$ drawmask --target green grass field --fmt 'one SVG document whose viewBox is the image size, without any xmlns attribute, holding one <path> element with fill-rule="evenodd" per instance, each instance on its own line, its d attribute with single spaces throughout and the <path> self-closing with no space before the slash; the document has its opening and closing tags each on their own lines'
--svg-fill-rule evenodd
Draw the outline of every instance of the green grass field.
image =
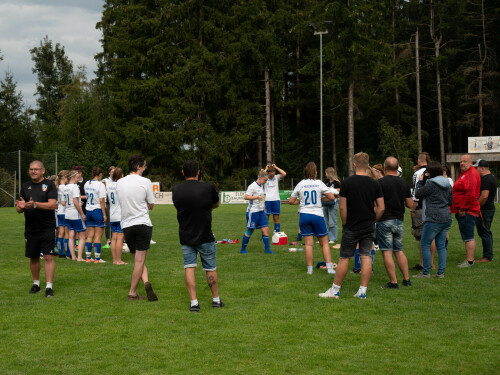
<svg viewBox="0 0 500 375">
<path fill-rule="evenodd" d="M 147 258 L 151 281 L 160 300 L 156 303 L 127 301 L 132 265 L 86 264 L 56 258 L 55 298 L 44 298 L 45 277 L 41 277 L 42 294 L 30 295 L 31 279 L 27 260 L 24 256 L 24 217 L 11 208 L 0 210 L 1 255 L 0 260 L 0 374 L 303 374 L 360 373 L 383 374 L 500 374 L 500 262 L 496 261 L 466 269 L 458 269 L 455 264 L 465 259 L 464 246 L 460 239 L 456 222 L 451 227 L 446 279 L 415 279 L 411 288 L 388 290 L 379 288 L 388 281 L 380 252 L 376 254 L 374 272 L 368 288 L 366 301 L 352 298 L 359 285 L 359 274 L 348 274 L 341 290 L 341 300 L 323 300 L 316 295 L 330 287 L 334 277 L 323 270 L 315 270 L 312 276 L 306 275 L 304 252 L 289 253 L 286 246 L 273 247 L 277 255 L 265 255 L 259 234 L 251 239 L 247 255 L 239 254 L 240 245 L 218 245 L 218 268 L 221 299 L 227 304 L 223 309 L 211 309 L 211 295 L 200 266 L 197 270 L 199 313 L 189 313 L 189 299 L 184 284 L 182 255 L 178 241 L 178 229 L 174 206 L 156 206 L 151 215 L 154 226 L 153 237 L 157 244 L 152 246 Z M 245 206 L 221 206 L 214 213 L 213 229 L 216 238 L 241 238 L 245 229 Z M 297 208 L 286 205 L 282 207 L 282 229 L 294 240 L 298 225 Z M 409 230 L 410 219 L 407 213 L 404 248 L 411 266 L 418 262 L 418 247 Z M 495 244 L 500 243 L 500 226 L 497 219 L 494 224 Z M 322 260 L 319 245 L 315 244 L 315 262 Z M 482 247 L 479 240 L 476 258 L 482 255 Z M 109 250 L 104 250 L 103 258 L 111 261 Z M 338 261 L 338 250 L 331 250 L 334 261 Z M 124 254 L 124 260 L 131 262 L 130 254 Z"/>
</svg>

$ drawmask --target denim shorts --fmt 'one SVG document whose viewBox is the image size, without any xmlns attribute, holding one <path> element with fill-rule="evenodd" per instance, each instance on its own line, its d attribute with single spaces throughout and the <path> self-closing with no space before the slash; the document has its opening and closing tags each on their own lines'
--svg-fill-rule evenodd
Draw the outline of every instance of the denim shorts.
<svg viewBox="0 0 500 375">
<path fill-rule="evenodd" d="M 265 209 L 266 215 L 268 215 L 275 214 L 280 215 L 280 207 L 281 209 L 280 201 L 278 200 L 274 201 L 265 201 Z"/>
<path fill-rule="evenodd" d="M 299 226 L 300 232 L 302 236 L 315 236 L 319 238 L 327 235 L 328 233 L 324 217 L 312 214 L 300 213 L 299 222 Z"/>
<path fill-rule="evenodd" d="M 86 217 L 86 221 L 87 227 L 105 227 L 103 216 L 103 213 L 101 209 L 94 209 L 96 210 L 88 211 L 87 209 Z"/>
<path fill-rule="evenodd" d="M 390 219 L 392 220 L 379 221 L 376 226 L 377 239 L 380 250 L 401 251 L 403 247 L 403 242 L 404 226 L 403 221 L 396 219 Z"/>
<path fill-rule="evenodd" d="M 197 255 L 199 252 L 200 256 L 203 270 L 208 271 L 216 271 L 216 247 L 215 242 L 211 242 L 198 245 L 187 245 L 181 244 L 184 260 L 184 268 L 193 268 L 197 267 Z"/>
<path fill-rule="evenodd" d="M 267 218 L 264 211 L 260 211 L 256 212 L 246 212 L 247 226 L 248 229 L 259 229 L 264 227 L 268 227 L 268 223 Z"/>
<path fill-rule="evenodd" d="M 466 213 L 464 216 L 459 216 L 457 213 L 455 216 L 456 220 L 457 220 L 460 232 L 463 242 L 468 242 L 474 240 L 474 232 L 476 220 L 476 217 L 473 216 Z"/>
<path fill-rule="evenodd" d="M 339 258 L 350 258 L 354 256 L 358 242 L 359 244 L 359 256 L 370 256 L 375 236 L 375 231 L 373 227 L 364 230 L 354 231 L 343 229 L 342 234 L 340 253 Z"/>
</svg>

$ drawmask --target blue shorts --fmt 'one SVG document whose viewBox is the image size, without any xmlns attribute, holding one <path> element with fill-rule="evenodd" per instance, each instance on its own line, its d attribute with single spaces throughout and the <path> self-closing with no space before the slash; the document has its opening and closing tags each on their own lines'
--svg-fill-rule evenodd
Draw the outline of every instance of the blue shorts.
<svg viewBox="0 0 500 375">
<path fill-rule="evenodd" d="M 265 209 L 266 215 L 270 215 L 273 214 L 280 215 L 281 212 L 280 211 L 281 205 L 279 200 L 275 200 L 277 201 L 265 201 Z"/>
<path fill-rule="evenodd" d="M 474 240 L 474 232 L 476 220 L 476 217 L 473 216 L 466 213 L 464 216 L 459 216 L 457 213 L 455 216 L 458 223 L 459 228 L 460 232 L 463 242 L 468 242 Z"/>
<path fill-rule="evenodd" d="M 71 220 L 66 220 L 68 230 L 77 232 L 81 232 L 86 231 L 86 227 L 84 221 L 83 223 L 83 219 L 79 218 L 81 219 Z"/>
<path fill-rule="evenodd" d="M 257 212 L 246 212 L 247 226 L 248 229 L 252 229 L 252 230 L 261 228 L 268 227 L 268 223 L 267 218 L 264 211 L 259 211 Z"/>
<path fill-rule="evenodd" d="M 63 227 L 67 227 L 67 224 L 65 219 L 65 215 L 63 214 L 57 214 L 56 217 L 56 228 Z"/>
<path fill-rule="evenodd" d="M 105 227 L 103 216 L 103 213 L 101 209 L 97 209 L 95 210 L 86 212 L 86 221 L 87 227 Z"/>
<path fill-rule="evenodd" d="M 121 222 L 111 222 L 110 224 L 111 232 L 114 233 L 123 233 L 120 223 Z"/>
<path fill-rule="evenodd" d="M 211 242 L 198 245 L 185 245 L 181 244 L 184 260 L 184 268 L 193 268 L 197 267 L 197 253 L 201 254 L 200 255 L 203 270 L 208 271 L 216 271 L 216 247 L 215 242 Z"/>
<path fill-rule="evenodd" d="M 319 238 L 327 235 L 328 233 L 324 217 L 312 214 L 300 213 L 299 224 L 300 232 L 302 236 L 315 236 Z"/>
<path fill-rule="evenodd" d="M 380 221 L 376 224 L 376 229 L 377 239 L 380 250 L 393 251 L 401 251 L 403 248 L 403 242 L 404 226 L 403 221 L 395 219 Z"/>
</svg>

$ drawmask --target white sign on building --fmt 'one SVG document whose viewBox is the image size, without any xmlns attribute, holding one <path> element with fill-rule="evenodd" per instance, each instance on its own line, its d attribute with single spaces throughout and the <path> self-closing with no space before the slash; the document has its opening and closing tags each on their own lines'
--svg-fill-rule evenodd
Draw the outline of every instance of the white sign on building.
<svg viewBox="0 0 500 375">
<path fill-rule="evenodd" d="M 500 136 L 491 136 L 487 137 L 468 137 L 468 153 L 496 153 L 500 152 Z"/>
</svg>

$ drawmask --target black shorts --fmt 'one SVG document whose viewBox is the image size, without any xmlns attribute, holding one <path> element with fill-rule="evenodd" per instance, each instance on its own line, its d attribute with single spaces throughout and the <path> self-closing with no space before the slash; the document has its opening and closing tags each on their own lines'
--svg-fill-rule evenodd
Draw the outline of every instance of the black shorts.
<svg viewBox="0 0 500 375">
<path fill-rule="evenodd" d="M 365 230 L 356 231 L 344 230 L 342 231 L 342 235 L 340 253 L 339 258 L 350 258 L 354 256 L 357 245 L 359 242 L 359 256 L 370 256 L 375 236 L 374 227 L 370 227 Z"/>
<path fill-rule="evenodd" d="M 129 249 L 132 254 L 136 252 L 136 250 L 141 251 L 145 251 L 149 249 L 152 237 L 152 227 L 145 225 L 136 225 L 122 229 L 125 237 L 126 243 Z"/>
<path fill-rule="evenodd" d="M 54 250 L 56 239 L 55 229 L 53 229 L 40 232 L 25 232 L 25 256 L 31 259 L 35 258 L 39 258 L 41 252 L 45 255 L 54 255 Z"/>
</svg>

